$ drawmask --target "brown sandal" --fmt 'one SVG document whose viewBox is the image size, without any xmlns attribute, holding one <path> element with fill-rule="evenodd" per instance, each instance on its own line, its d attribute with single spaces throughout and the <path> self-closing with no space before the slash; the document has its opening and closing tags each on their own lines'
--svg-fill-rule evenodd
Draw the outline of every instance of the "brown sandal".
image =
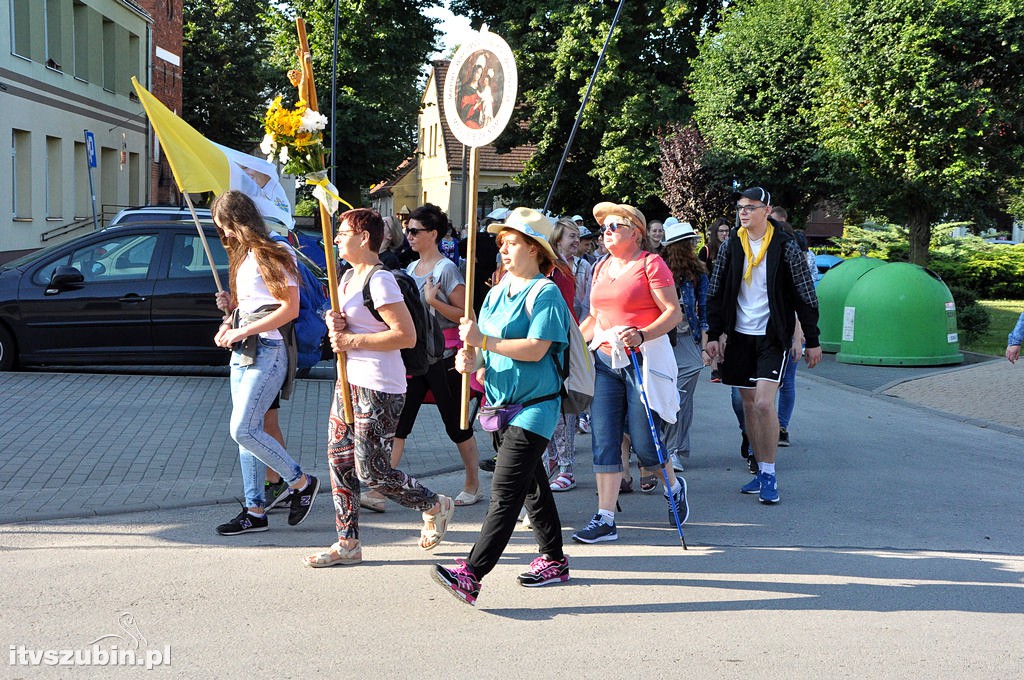
<svg viewBox="0 0 1024 680">
<path fill-rule="evenodd" d="M 624 494 L 633 493 L 633 479 L 631 475 L 629 478 L 620 480 L 620 484 L 619 493 Z"/>
</svg>

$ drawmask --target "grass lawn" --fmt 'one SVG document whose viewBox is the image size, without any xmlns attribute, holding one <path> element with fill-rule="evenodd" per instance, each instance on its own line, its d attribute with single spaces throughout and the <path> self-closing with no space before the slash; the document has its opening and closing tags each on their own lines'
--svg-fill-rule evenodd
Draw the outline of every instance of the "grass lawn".
<svg viewBox="0 0 1024 680">
<path fill-rule="evenodd" d="M 1013 328 L 1024 307 L 1024 300 L 980 300 L 979 303 L 988 311 L 990 319 L 989 331 L 970 344 L 962 343 L 961 350 L 996 356 L 1002 356 L 1005 352 L 1007 335 Z"/>
</svg>

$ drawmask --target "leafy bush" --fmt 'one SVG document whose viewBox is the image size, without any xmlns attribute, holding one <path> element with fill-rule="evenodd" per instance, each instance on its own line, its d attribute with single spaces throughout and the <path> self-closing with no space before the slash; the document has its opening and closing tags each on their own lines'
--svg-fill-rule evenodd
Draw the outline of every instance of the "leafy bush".
<svg viewBox="0 0 1024 680">
<path fill-rule="evenodd" d="M 314 198 L 305 198 L 297 201 L 295 208 L 295 215 L 300 216 L 314 216 L 318 214 L 319 208 L 318 200 Z"/>
<path fill-rule="evenodd" d="M 957 320 L 960 334 L 962 335 L 961 342 L 973 342 L 983 335 L 988 331 L 990 324 L 990 318 L 987 310 L 981 304 L 973 303 L 963 308 L 957 307 Z"/>
</svg>

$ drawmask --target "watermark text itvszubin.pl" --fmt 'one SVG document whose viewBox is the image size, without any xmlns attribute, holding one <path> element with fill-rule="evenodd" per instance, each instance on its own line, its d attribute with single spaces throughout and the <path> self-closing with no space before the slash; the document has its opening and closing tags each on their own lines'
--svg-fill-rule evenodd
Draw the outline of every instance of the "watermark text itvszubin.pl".
<svg viewBox="0 0 1024 680">
<path fill-rule="evenodd" d="M 9 645 L 9 665 L 32 666 L 143 666 L 148 670 L 158 666 L 171 665 L 171 654 L 170 645 L 164 645 L 163 648 L 125 649 L 112 645 L 105 647 L 95 644 L 90 647 L 75 649 L 29 649 L 22 645 Z"/>
</svg>

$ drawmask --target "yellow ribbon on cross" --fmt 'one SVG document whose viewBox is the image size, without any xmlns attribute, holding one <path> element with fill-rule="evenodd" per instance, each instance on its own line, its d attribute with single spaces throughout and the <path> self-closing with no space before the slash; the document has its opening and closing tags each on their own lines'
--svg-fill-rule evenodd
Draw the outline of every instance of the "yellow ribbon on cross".
<svg viewBox="0 0 1024 680">
<path fill-rule="evenodd" d="M 350 209 L 355 209 L 352 205 L 339 196 L 336 188 L 328 179 L 326 171 L 312 173 L 305 175 L 306 185 L 314 185 L 313 195 L 323 205 L 327 208 L 328 212 L 332 217 L 337 211 L 340 203 L 344 204 Z"/>
</svg>

